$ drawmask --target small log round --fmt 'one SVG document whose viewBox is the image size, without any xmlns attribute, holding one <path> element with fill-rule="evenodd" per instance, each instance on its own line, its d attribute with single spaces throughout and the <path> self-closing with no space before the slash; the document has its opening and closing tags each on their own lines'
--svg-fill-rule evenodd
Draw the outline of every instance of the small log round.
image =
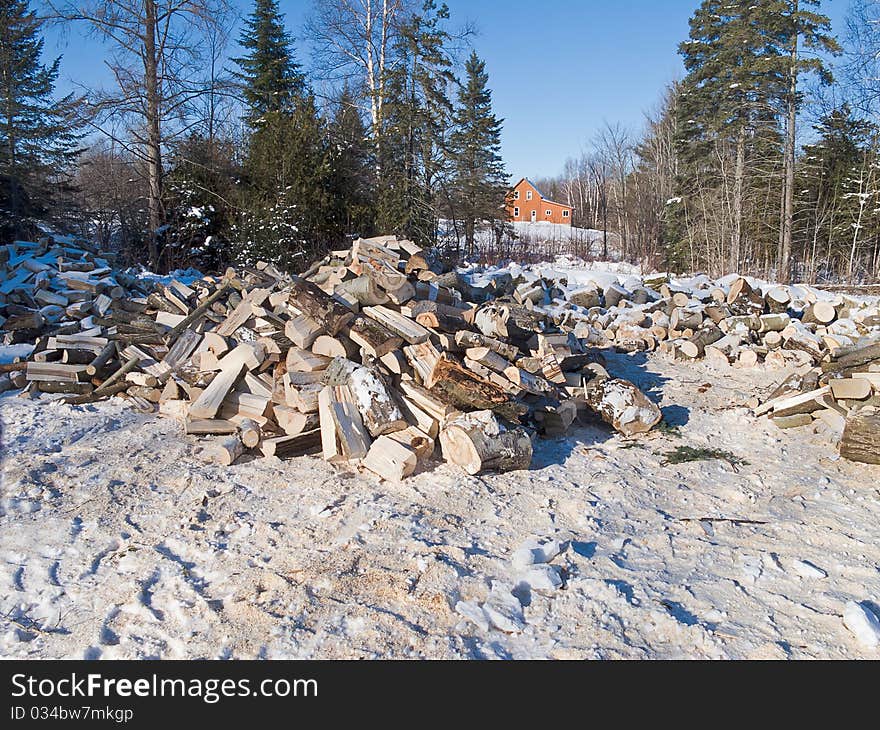
<svg viewBox="0 0 880 730">
<path fill-rule="evenodd" d="M 507 471 L 529 468 L 532 456 L 532 444 L 527 432 L 520 427 L 501 432 L 499 422 L 490 411 L 478 411 L 458 418 L 447 425 L 440 433 L 441 450 L 446 461 L 460 466 L 472 475 L 487 471 Z"/>
</svg>

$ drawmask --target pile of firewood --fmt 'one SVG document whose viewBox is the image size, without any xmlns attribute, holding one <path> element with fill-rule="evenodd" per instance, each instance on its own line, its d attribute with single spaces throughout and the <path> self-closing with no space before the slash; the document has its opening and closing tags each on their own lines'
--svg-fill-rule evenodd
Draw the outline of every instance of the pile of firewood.
<svg viewBox="0 0 880 730">
<path fill-rule="evenodd" d="M 266 263 L 188 282 L 151 283 L 112 268 L 109 257 L 89 248 L 49 239 L 0 247 L 0 327 L 5 344 L 33 343 L 28 356 L 1 367 L 0 390 L 23 387 L 28 394 L 62 393 L 69 404 L 83 404 L 119 394 L 143 409 L 179 418 L 186 434 L 217 436 L 203 444 L 206 457 L 229 465 L 250 449 L 282 458 L 319 453 L 328 461 L 359 465 L 389 480 L 400 480 L 433 454 L 438 441 L 443 458 L 473 473 L 529 467 L 533 435 L 562 436 L 577 418 L 599 417 L 627 436 L 645 432 L 661 420 L 660 410 L 630 381 L 609 377 L 598 354 L 570 327 L 509 295 L 515 289 L 511 276 L 478 288 L 447 267 L 431 252 L 394 237 L 357 240 L 350 250 L 335 251 L 300 276 L 288 276 Z"/>
<path fill-rule="evenodd" d="M 608 345 L 627 352 L 653 350 L 685 361 L 703 358 L 716 367 L 753 367 L 761 363 L 776 369 L 814 364 L 856 344 L 863 337 L 880 334 L 880 309 L 877 298 L 827 293 L 805 285 L 771 285 L 735 275 L 713 281 L 704 275 L 673 283 L 664 276 L 628 279 L 629 288 L 615 281 L 603 287 L 594 282 L 570 286 L 563 276 L 545 270 L 514 287 L 513 298 L 535 311 L 544 312 L 562 326 L 569 326 L 579 338 L 596 345 Z"/>
<path fill-rule="evenodd" d="M 623 352 L 655 350 L 680 360 L 701 359 L 718 369 L 763 367 L 796 370 L 763 404 L 753 399 L 756 415 L 769 415 L 781 429 L 809 425 L 818 420 L 840 439 L 840 454 L 852 460 L 880 463 L 880 343 L 880 305 L 877 297 L 827 293 L 805 285 L 768 285 L 736 275 L 713 281 L 704 275 L 673 283 L 665 277 L 629 278 L 625 287 L 616 279 L 602 287 L 598 283 L 572 284 L 556 271 L 542 269 L 513 283 L 513 298 L 532 312 L 551 317 L 559 327 L 572 331 L 578 341 L 600 346 L 612 346 Z"/>
<path fill-rule="evenodd" d="M 755 415 L 767 415 L 779 428 L 789 428 L 818 425 L 838 439 L 841 456 L 854 461 L 880 464 L 880 337 L 867 342 L 840 348 L 817 367 L 794 373 L 779 385 L 764 402 L 752 404 Z"/>
</svg>

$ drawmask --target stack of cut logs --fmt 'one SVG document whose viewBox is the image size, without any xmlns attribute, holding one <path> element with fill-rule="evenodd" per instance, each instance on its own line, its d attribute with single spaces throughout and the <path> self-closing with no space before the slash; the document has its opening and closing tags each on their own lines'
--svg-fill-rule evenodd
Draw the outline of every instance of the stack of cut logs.
<svg viewBox="0 0 880 730">
<path fill-rule="evenodd" d="M 532 453 L 531 435 L 560 436 L 580 417 L 599 417 L 627 436 L 645 432 L 661 420 L 660 410 L 630 382 L 608 376 L 599 353 L 589 351 L 577 332 L 557 325 L 552 318 L 507 296 L 503 286 L 472 287 L 462 275 L 448 271 L 434 255 L 408 241 L 389 237 L 356 240 L 350 250 L 335 251 L 300 276 L 288 276 L 265 263 L 187 282 L 172 278 L 154 283 L 113 269 L 109 257 L 80 244 L 49 239 L 0 247 L 0 325 L 5 345 L 33 345 L 27 355 L 0 367 L 0 390 L 23 387 L 28 394 L 61 393 L 68 404 L 84 404 L 119 394 L 143 409 L 179 418 L 187 434 L 217 437 L 202 442 L 205 457 L 229 465 L 250 449 L 281 458 L 319 453 L 328 461 L 358 465 L 390 480 L 401 480 L 434 454 L 436 441 L 445 459 L 471 472 L 528 468 Z"/>
<path fill-rule="evenodd" d="M 657 350 L 681 361 L 703 358 L 713 368 L 753 368 L 762 363 L 767 368 L 796 370 L 764 404 L 753 402 L 757 415 L 768 414 L 781 429 L 820 423 L 840 438 L 840 454 L 852 460 L 880 463 L 880 308 L 877 297 L 827 293 L 805 285 L 770 285 L 734 275 L 715 281 L 703 276 L 671 283 L 666 277 L 629 278 L 624 286 L 615 278 L 604 286 L 592 281 L 574 285 L 556 270 L 539 269 L 537 273 L 525 270 L 515 281 L 504 272 L 479 278 L 509 286 L 515 299 L 530 311 L 551 318 L 561 329 L 571 331 L 577 340 L 586 344 L 614 346 L 621 351 Z"/>
</svg>

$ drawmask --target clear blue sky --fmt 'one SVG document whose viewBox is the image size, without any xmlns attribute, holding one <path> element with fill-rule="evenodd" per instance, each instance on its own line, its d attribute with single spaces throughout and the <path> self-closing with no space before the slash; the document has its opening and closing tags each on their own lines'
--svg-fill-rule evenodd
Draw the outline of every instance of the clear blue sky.
<svg viewBox="0 0 880 730">
<path fill-rule="evenodd" d="M 504 119 L 503 155 L 512 178 L 549 176 L 560 173 L 565 160 L 587 146 L 606 120 L 640 129 L 644 112 L 654 106 L 666 84 L 684 73 L 676 46 L 687 37 L 688 20 L 700 0 L 558 0 L 541 4 L 526 0 L 448 0 L 453 28 L 468 21 L 476 25 L 478 32 L 472 44 L 486 61 L 497 114 Z M 71 31 L 65 38 L 53 30 L 47 43 L 47 54 L 63 53 L 62 72 L 66 85 L 75 79 L 86 82 L 101 74 L 102 46 Z M 303 62 L 308 63 L 302 26 L 312 0 L 279 0 L 291 33 L 296 37 Z M 831 16 L 835 32 L 841 34 L 848 0 L 824 0 L 824 11 Z M 251 4 L 245 0 L 232 0 L 246 14 Z"/>
</svg>

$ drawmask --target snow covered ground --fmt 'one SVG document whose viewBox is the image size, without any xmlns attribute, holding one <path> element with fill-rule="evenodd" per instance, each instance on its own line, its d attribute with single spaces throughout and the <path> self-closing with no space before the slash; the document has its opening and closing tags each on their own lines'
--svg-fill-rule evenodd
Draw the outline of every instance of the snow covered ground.
<svg viewBox="0 0 880 730">
<path fill-rule="evenodd" d="M 841 461 L 824 437 L 803 429 L 780 431 L 740 406 L 751 393 L 765 392 L 785 374 L 735 370 L 723 379 L 698 365 L 634 356 L 608 355 L 611 372 L 636 381 L 656 399 L 681 436 L 659 430 L 630 442 L 600 426 L 579 427 L 570 438 L 537 442 L 531 471 L 474 477 L 440 463 L 400 484 L 381 483 L 371 475 L 350 473 L 310 456 L 293 460 L 251 459 L 227 468 L 200 463 L 196 441 L 173 420 L 140 414 L 120 400 L 79 407 L 7 394 L 0 397 L 3 465 L 0 510 L 0 654 L 5 657 L 138 658 L 254 657 L 625 658 L 879 658 L 880 650 L 859 642 L 842 617 L 870 642 L 870 616 L 880 605 L 880 468 Z M 681 444 L 727 449 L 750 463 L 735 467 L 723 460 L 667 465 L 663 453 Z"/>
</svg>

